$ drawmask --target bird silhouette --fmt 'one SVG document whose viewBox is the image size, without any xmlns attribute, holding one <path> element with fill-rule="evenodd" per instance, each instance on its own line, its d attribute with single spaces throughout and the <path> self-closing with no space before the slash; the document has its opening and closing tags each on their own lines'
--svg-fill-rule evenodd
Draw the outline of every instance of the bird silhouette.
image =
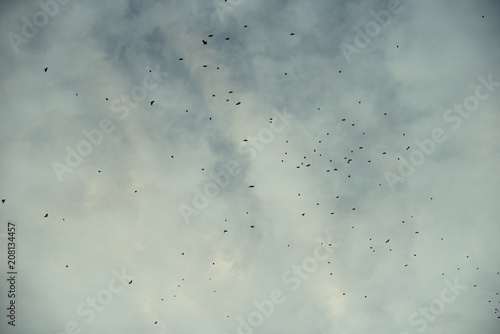
<svg viewBox="0 0 500 334">
<path fill-rule="evenodd" d="M 134 281 L 132 279 L 128 284 L 130 284 Z"/>
<path fill-rule="evenodd" d="M 44 72 L 47 72 L 48 68 L 47 66 L 44 70 Z"/>
<path fill-rule="evenodd" d="M 206 45 L 207 43 L 207 41 L 203 40 L 202 39 L 203 45 Z"/>
<path fill-rule="evenodd" d="M 45 214 L 44 218 L 48 217 L 48 213 L 46 214 Z"/>
<path fill-rule="evenodd" d="M 150 102 L 151 106 L 152 106 L 155 101 L 154 100 Z"/>
<path fill-rule="evenodd" d="M 252 228 L 254 228 L 254 226 L 249 226 Z"/>
<path fill-rule="evenodd" d="M 389 238 L 385 243 L 387 243 L 391 240 Z"/>
<path fill-rule="evenodd" d="M 241 103 L 242 102 L 237 102 L 236 105 L 240 105 Z"/>
<path fill-rule="evenodd" d="M 1 199 L 2 203 L 5 203 L 6 199 L 2 199 L 2 201 Z"/>
</svg>

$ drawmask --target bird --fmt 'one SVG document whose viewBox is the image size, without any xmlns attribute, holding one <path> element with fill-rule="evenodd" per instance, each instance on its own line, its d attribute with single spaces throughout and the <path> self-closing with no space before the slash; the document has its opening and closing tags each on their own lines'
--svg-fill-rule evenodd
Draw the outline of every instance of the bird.
<svg viewBox="0 0 500 334">
<path fill-rule="evenodd" d="M 254 228 L 254 226 L 249 226 L 252 228 Z"/>
<path fill-rule="evenodd" d="M 128 284 L 130 284 L 134 281 L 132 279 Z"/>
<path fill-rule="evenodd" d="M 47 72 L 48 68 L 47 66 L 44 70 L 44 72 Z"/>
<path fill-rule="evenodd" d="M 225 230 L 224 229 L 223 233 L 227 233 L 229 231 Z"/>
<path fill-rule="evenodd" d="M 292 36 L 295 35 L 293 32 L 289 34 Z"/>
<path fill-rule="evenodd" d="M 233 93 L 232 89 L 230 92 L 229 90 L 229 94 Z"/>
<path fill-rule="evenodd" d="M 184 59 L 183 58 L 179 58 L 180 61 Z"/>
<path fill-rule="evenodd" d="M 2 203 L 5 203 L 6 199 L 2 199 L 2 201 L 1 199 Z"/>
<path fill-rule="evenodd" d="M 108 101 L 108 98 L 106 96 L 106 101 Z"/>
<path fill-rule="evenodd" d="M 157 322 L 156 320 L 154 324 L 157 324 Z"/>
<path fill-rule="evenodd" d="M 389 238 L 385 243 L 387 243 L 391 240 Z"/>
<path fill-rule="evenodd" d="M 98 170 L 98 173 L 101 173 L 101 170 Z"/>
<path fill-rule="evenodd" d="M 236 105 L 240 105 L 241 103 L 242 102 L 237 102 Z"/>
<path fill-rule="evenodd" d="M 231 38 L 227 37 L 226 36 L 225 40 L 229 40 Z"/>
<path fill-rule="evenodd" d="M 68 267 L 68 265 L 65 266 Z"/>
<path fill-rule="evenodd" d="M 203 40 L 202 39 L 203 45 L 206 45 L 207 43 L 207 41 Z"/>
<path fill-rule="evenodd" d="M 245 25 L 244 24 L 244 28 L 247 28 L 249 26 Z"/>
<path fill-rule="evenodd" d="M 213 35 L 211 34 L 209 35 L 207 36 L 209 37 L 213 37 Z"/>
<path fill-rule="evenodd" d="M 48 213 L 46 214 L 45 214 L 44 218 L 48 217 Z"/>
<path fill-rule="evenodd" d="M 155 101 L 153 100 L 154 101 L 150 101 L 151 107 Z"/>
<path fill-rule="evenodd" d="M 250 185 L 249 188 L 254 188 L 254 186 L 252 185 Z"/>
</svg>

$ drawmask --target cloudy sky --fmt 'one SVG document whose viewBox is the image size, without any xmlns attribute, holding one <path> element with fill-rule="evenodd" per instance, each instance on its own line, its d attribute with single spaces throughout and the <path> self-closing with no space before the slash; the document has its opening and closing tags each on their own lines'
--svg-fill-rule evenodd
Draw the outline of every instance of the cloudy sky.
<svg viewBox="0 0 500 334">
<path fill-rule="evenodd" d="M 395 333 L 497 333 L 500 326 L 499 175 L 500 155 L 500 50 L 499 46 L 500 8 L 496 1 L 257 0 L 113 1 L 3 1 L 0 5 L 0 101 L 0 199 L 0 237 L 2 254 L 1 333 Z M 8 246 L 15 250 L 15 266 L 8 269 Z M 15 227 L 14 246 L 9 245 L 8 227 Z M 6 308 L 14 302 L 15 312 Z"/>
</svg>

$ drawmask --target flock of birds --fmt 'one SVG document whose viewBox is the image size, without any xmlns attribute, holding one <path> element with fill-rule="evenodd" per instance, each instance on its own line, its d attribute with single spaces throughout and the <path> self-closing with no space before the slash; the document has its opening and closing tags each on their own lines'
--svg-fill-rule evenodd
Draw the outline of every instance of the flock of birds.
<svg viewBox="0 0 500 334">
<path fill-rule="evenodd" d="M 344 162 L 342 163 L 337 161 L 334 165 L 333 159 L 326 158 L 326 153 L 324 157 L 323 152 L 319 147 L 324 141 L 325 143 L 326 137 L 318 141 L 318 148 L 313 149 L 309 154 L 314 157 L 309 159 L 312 161 L 307 161 L 308 157 L 307 155 L 303 156 L 303 161 L 298 164 L 296 160 L 294 165 L 296 169 L 304 168 L 312 170 L 316 163 L 319 165 L 328 166 L 323 169 L 324 172 L 328 173 L 332 172 L 337 173 L 346 179 L 350 179 L 355 176 L 356 170 L 349 171 L 349 166 L 352 166 L 361 163 L 359 160 L 363 159 L 363 155 L 357 155 L 356 152 L 364 149 L 365 145 L 358 145 L 354 148 L 347 150 L 343 158 Z M 371 237 L 368 241 L 372 242 L 369 247 L 369 251 L 375 253 L 376 249 L 375 248 L 377 245 L 383 247 L 381 243 L 385 238 L 381 241 L 373 241 Z M 201 39 L 201 47 L 209 45 L 209 40 L 215 36 L 210 34 L 207 39 Z M 229 225 L 221 231 L 223 235 L 230 234 L 231 229 Z M 286 157 L 289 153 L 285 151 L 282 158 L 279 158 L 280 162 L 284 164 L 287 160 Z M 371 163 L 373 158 L 365 159 L 364 163 Z M 389 244 L 392 238 L 387 238 L 383 244 Z M 386 156 L 388 152 L 384 151 L 380 152 L 380 156 Z M 340 118 L 340 122 L 348 122 L 347 118 Z M 499 312 L 498 308 L 492 307 L 495 314 Z M 360 130 L 360 136 L 365 136 L 366 132 Z M 151 107 L 154 105 L 155 101 L 154 99 L 149 102 Z M 247 187 L 253 190 L 256 186 L 252 184 Z M 45 218 L 48 218 L 50 214 L 46 213 L 42 216 Z M 300 215 L 305 218 L 306 212 L 301 212 Z M 250 229 L 254 229 L 257 225 L 249 225 Z M 405 145 L 405 150 L 409 150 L 411 146 Z M 6 199 L 1 199 L 2 204 L 6 204 Z M 43 71 L 47 73 L 49 68 L 45 67 Z M 392 247 L 388 247 L 387 251 L 392 252 Z M 233 90 L 228 90 L 229 94 L 234 94 Z M 340 199 L 340 195 L 336 195 L 334 199 Z M 335 212 L 328 210 L 329 214 L 333 215 Z M 331 133 L 327 132 L 324 136 L 328 137 Z M 296 36 L 294 32 L 293 32 L 288 35 L 292 36 Z M 229 36 L 224 38 L 226 41 L 230 40 Z M 202 67 L 206 68 L 209 66 L 205 63 Z M 355 127 L 355 123 L 351 122 L 351 127 Z M 420 231 L 413 231 L 416 235 L 420 233 Z M 404 263 L 404 267 L 408 267 L 409 263 Z M 237 106 L 241 104 L 241 100 L 236 103 Z M 352 207 L 351 210 L 355 211 L 357 207 Z M 182 56 L 178 61 L 183 61 L 184 59 Z M 320 202 L 316 202 L 316 206 L 320 206 Z M 342 296 L 346 296 L 346 292 L 342 292 Z M 273 117 L 268 120 L 272 123 L 273 121 Z M 368 298 L 368 295 L 363 294 L 364 298 Z M 363 141 L 369 145 L 369 140 Z M 359 99 L 358 104 L 360 104 L 363 102 Z M 500 299 L 497 297 L 497 302 L 500 303 Z M 491 303 L 493 298 L 492 298 L 487 301 Z M 290 140 L 286 140 L 285 143 L 288 144 Z M 379 182 L 378 186 L 380 187 L 383 185 Z M 401 223 L 404 224 L 406 220 L 402 220 Z M 186 254 L 182 251 L 181 255 L 183 256 Z M 153 323 L 158 325 L 158 320 Z M 341 74 L 343 70 L 339 70 L 339 74 Z M 70 268 L 68 264 L 66 264 L 66 268 Z M 387 116 L 387 113 L 383 113 L 384 116 Z M 135 190 L 134 193 L 138 193 L 138 190 Z M 245 28 L 249 27 L 246 24 L 244 27 Z M 229 103 L 229 98 L 225 100 Z M 441 236 L 441 241 L 445 240 Z M 215 266 L 215 261 L 211 264 Z M 331 271 L 329 275 L 334 275 Z M 127 284 L 132 284 L 132 280 Z M 178 289 L 182 286 L 178 284 Z M 500 295 L 497 291 L 496 296 Z M 176 294 L 172 295 L 175 299 Z M 396 45 L 396 48 L 399 48 L 399 45 Z M 402 136 L 405 136 L 405 133 L 402 133 Z M 247 139 L 243 139 L 243 141 L 248 141 Z M 101 173 L 101 170 L 98 170 L 98 173 Z M 298 194 L 299 198 L 301 195 L 299 192 Z M 408 224 L 411 230 L 411 224 Z M 412 255 L 416 257 L 417 253 Z M 106 96 L 106 101 L 109 101 L 107 97 Z M 287 71 L 283 74 L 287 75 Z M 211 96 L 215 97 L 215 93 Z M 208 120 L 212 120 L 211 116 Z M 205 168 L 201 168 L 202 172 Z M 354 225 L 350 227 L 354 229 Z M 290 243 L 286 246 L 290 247 Z M 500 275 L 498 271 L 496 275 Z M 442 273 L 443 277 L 446 273 Z M 161 298 L 162 302 L 165 299 Z M 476 287 L 477 283 L 473 286 Z M 172 155 L 171 158 L 175 158 Z M 289 160 L 293 160 L 291 157 Z M 409 217 L 413 219 L 413 216 Z M 432 196 L 430 199 L 433 200 Z M 320 109 L 318 107 L 318 112 Z M 65 219 L 63 217 L 63 222 Z M 214 294 L 216 291 L 214 289 Z M 227 219 L 224 220 L 227 222 Z M 229 315 L 226 316 L 229 318 Z"/>
</svg>

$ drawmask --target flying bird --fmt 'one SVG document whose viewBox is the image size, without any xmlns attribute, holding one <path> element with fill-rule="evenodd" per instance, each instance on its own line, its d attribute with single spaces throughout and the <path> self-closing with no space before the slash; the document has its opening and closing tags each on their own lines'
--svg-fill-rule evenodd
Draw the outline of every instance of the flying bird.
<svg viewBox="0 0 500 334">
<path fill-rule="evenodd" d="M 48 68 L 47 66 L 44 70 L 44 72 L 47 72 Z"/>
<path fill-rule="evenodd" d="M 45 214 L 44 218 L 48 217 L 48 213 L 46 214 Z"/>
<path fill-rule="evenodd" d="M 254 188 L 254 186 L 252 185 L 250 185 L 249 188 Z"/>
<path fill-rule="evenodd" d="M 227 233 L 229 231 L 225 230 L 224 229 L 223 233 Z"/>
<path fill-rule="evenodd" d="M 249 226 L 252 228 L 254 228 L 254 226 Z"/>
<path fill-rule="evenodd" d="M 295 35 L 293 32 L 289 34 L 292 36 Z"/>
<path fill-rule="evenodd" d="M 5 202 L 6 199 L 2 199 L 2 201 L 1 199 L 2 203 L 6 203 Z"/>
<path fill-rule="evenodd" d="M 154 100 L 150 102 L 151 106 L 152 106 L 155 101 Z"/>
<path fill-rule="evenodd" d="M 389 238 L 385 243 L 387 243 L 391 240 Z"/>
<path fill-rule="evenodd" d="M 242 102 L 237 102 L 236 105 L 240 105 L 241 103 Z"/>
<path fill-rule="evenodd" d="M 207 36 L 209 37 L 213 37 L 213 35 L 211 34 L 209 35 Z"/>
<path fill-rule="evenodd" d="M 202 39 L 203 45 L 206 45 L 207 43 L 207 41 L 203 40 Z"/>
<path fill-rule="evenodd" d="M 131 284 L 133 280 L 132 280 L 127 284 Z"/>
</svg>

